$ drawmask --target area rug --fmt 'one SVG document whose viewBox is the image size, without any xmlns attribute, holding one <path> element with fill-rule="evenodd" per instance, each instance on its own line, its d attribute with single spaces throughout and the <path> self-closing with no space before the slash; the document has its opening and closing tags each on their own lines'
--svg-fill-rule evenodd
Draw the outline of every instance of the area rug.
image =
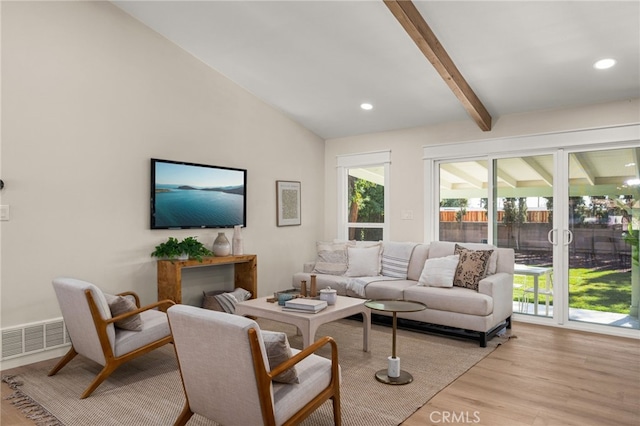
<svg viewBox="0 0 640 426">
<path fill-rule="evenodd" d="M 411 373 L 415 379 L 412 383 L 400 386 L 386 385 L 375 380 L 375 372 L 387 367 L 387 358 L 391 353 L 391 328 L 373 324 L 370 336 L 371 352 L 362 351 L 362 322 L 346 319 L 321 326 L 315 337 L 330 335 L 337 341 L 342 372 L 341 400 L 343 425 L 398 425 L 440 391 L 507 340 L 508 336 L 498 336 L 490 340 L 486 348 L 480 348 L 476 342 L 402 330 L 397 332 L 397 354 L 401 360 L 401 368 Z M 100 370 L 99 365 L 78 356 L 53 377 L 48 377 L 47 373 L 57 360 L 39 364 L 28 372 L 14 377 L 2 377 L 16 389 L 14 399 L 36 423 L 49 426 L 125 425 L 138 426 L 172 425 L 182 409 L 185 400 L 172 345 L 166 346 L 121 366 L 86 399 L 79 399 L 80 394 Z M 331 402 L 326 402 L 302 424 L 308 426 L 333 425 Z M 260 328 L 287 332 L 292 347 L 301 348 L 301 336 L 297 335 L 293 326 L 259 319 Z M 212 426 L 217 424 L 195 414 L 189 422 L 189 426 Z M 328 357 L 328 350 L 318 353 Z"/>
</svg>

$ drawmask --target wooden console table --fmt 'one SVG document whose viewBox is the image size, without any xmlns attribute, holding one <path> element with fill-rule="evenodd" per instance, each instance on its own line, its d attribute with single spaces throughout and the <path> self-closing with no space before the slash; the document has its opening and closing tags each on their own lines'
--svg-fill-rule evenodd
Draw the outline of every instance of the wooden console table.
<svg viewBox="0 0 640 426">
<path fill-rule="evenodd" d="M 238 256 L 212 257 L 204 257 L 201 262 L 195 259 L 183 260 L 157 260 L 157 278 L 158 300 L 170 299 L 176 303 L 182 303 L 182 269 L 185 268 L 234 264 L 234 286 L 243 288 L 251 292 L 253 298 L 257 297 L 257 255 L 240 255 Z"/>
</svg>

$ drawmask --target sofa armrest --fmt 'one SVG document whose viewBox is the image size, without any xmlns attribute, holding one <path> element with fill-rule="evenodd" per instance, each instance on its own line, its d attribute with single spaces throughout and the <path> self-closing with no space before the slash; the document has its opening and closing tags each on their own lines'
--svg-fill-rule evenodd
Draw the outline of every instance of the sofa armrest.
<svg viewBox="0 0 640 426">
<path fill-rule="evenodd" d="M 303 272 L 308 273 L 314 272 L 313 271 L 315 266 L 315 262 L 305 262 L 303 265 Z"/>
<path fill-rule="evenodd" d="M 512 295 L 513 283 L 513 275 L 505 272 L 500 272 L 489 276 L 488 276 L 479 281 L 478 292 L 489 296 L 493 298 L 501 294 L 508 293 Z"/>
<path fill-rule="evenodd" d="M 505 272 L 500 272 L 486 277 L 479 282 L 478 292 L 490 296 L 493 300 L 494 309 L 493 310 L 494 315 L 501 320 L 511 316 L 513 312 L 513 275 Z"/>
</svg>

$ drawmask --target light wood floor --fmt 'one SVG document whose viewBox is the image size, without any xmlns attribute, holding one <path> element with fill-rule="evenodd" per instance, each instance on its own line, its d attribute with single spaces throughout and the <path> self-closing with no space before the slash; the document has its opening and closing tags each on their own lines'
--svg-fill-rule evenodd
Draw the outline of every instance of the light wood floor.
<svg viewBox="0 0 640 426">
<path fill-rule="evenodd" d="M 442 391 L 404 422 L 402 426 L 449 425 L 474 424 L 496 426 L 543 425 L 554 426 L 577 425 L 640 425 L 640 341 L 520 323 L 515 322 L 512 332 L 516 337 L 501 346 Z M 34 425 L 4 399 L 1 404 L 2 413 L 0 421 L 1 426 Z M 12 392 L 6 384 L 2 384 L 2 397 Z M 2 373 L 19 374 L 27 366 Z M 414 383 L 407 386 L 418 386 Z"/>
</svg>

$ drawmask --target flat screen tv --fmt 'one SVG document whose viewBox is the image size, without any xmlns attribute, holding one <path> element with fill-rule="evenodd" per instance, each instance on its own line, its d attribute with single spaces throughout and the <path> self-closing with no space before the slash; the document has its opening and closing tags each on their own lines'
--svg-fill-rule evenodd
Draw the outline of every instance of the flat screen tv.
<svg viewBox="0 0 640 426">
<path fill-rule="evenodd" d="M 151 158 L 151 200 L 150 217 L 151 229 L 231 228 L 236 225 L 246 226 L 246 197 L 247 171 L 243 169 L 157 159 Z"/>
</svg>

